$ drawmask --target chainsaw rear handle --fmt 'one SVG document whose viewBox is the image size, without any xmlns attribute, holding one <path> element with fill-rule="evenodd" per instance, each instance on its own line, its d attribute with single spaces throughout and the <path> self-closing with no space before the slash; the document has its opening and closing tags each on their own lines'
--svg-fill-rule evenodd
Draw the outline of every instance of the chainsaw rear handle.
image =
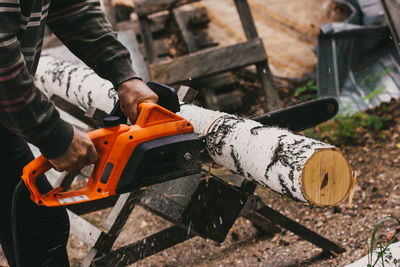
<svg viewBox="0 0 400 267">
<path fill-rule="evenodd" d="M 99 157 L 98 162 L 93 170 L 86 187 L 77 191 L 67 192 L 62 192 L 63 188 L 60 187 L 53 189 L 47 193 L 43 194 L 40 193 L 37 187 L 36 182 L 38 178 L 53 167 L 48 160 L 41 155 L 24 167 L 22 177 L 31 194 L 31 199 L 39 205 L 54 206 L 59 206 L 60 204 L 72 204 L 108 197 L 109 193 L 105 190 L 93 188 L 94 184 L 95 184 L 93 180 L 101 174 L 109 153 L 108 149 L 121 133 L 129 131 L 130 127 L 126 124 L 116 125 L 112 131 L 108 131 L 107 136 L 103 133 L 99 133 L 99 130 L 92 131 L 87 133 L 89 137 L 95 146 Z M 146 127 L 151 111 L 155 108 L 163 108 L 156 104 L 150 103 L 141 103 L 138 107 L 139 115 L 135 125 L 142 127 Z"/>
</svg>

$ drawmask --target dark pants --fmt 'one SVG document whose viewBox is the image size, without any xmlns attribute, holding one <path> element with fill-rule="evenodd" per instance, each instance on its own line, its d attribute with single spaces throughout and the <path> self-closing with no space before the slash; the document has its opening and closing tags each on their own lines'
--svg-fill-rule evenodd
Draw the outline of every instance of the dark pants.
<svg viewBox="0 0 400 267">
<path fill-rule="evenodd" d="M 23 184 L 21 193 L 17 203 L 17 232 L 20 260 L 23 266 L 69 266 L 66 248 L 69 232 L 69 221 L 65 208 L 60 207 L 52 208 L 37 206 L 30 198 L 28 191 Z M 15 256 L 12 236 L 11 219 L 11 213 L 12 197 L 15 187 L 21 179 L 21 174 L 23 167 L 33 159 L 33 155 L 25 141 L 20 137 L 14 134 L 0 124 L 0 243 L 10 266 L 15 266 Z M 52 188 L 44 176 L 39 179 L 37 184 L 41 192 L 48 191 Z"/>
</svg>

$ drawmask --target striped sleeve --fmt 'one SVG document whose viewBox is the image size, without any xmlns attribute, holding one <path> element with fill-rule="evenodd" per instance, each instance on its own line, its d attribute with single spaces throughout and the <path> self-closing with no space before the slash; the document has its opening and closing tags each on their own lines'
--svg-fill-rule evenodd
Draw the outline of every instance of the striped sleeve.
<svg viewBox="0 0 400 267">
<path fill-rule="evenodd" d="M 100 76 L 112 82 L 115 88 L 122 82 L 137 76 L 132 67 L 129 52 L 116 38 L 115 32 L 113 33 L 111 25 L 106 19 L 101 9 L 99 1 L 95 0 L 58 0 L 51 3 L 48 19 L 48 25 L 61 41 L 77 56 L 81 59 Z"/>
<path fill-rule="evenodd" d="M 32 75 L 28 71 L 24 57 L 16 34 L 20 27 L 20 22 L 21 14 L 18 0 L 0 0 L 0 122 L 5 126 L 14 132 L 22 136 L 28 141 L 40 148 L 44 156 L 48 158 L 54 158 L 64 153 L 68 147 L 72 140 L 73 130 L 71 126 L 59 118 L 59 115 L 52 104 L 47 100 L 46 96 L 35 87 Z"/>
</svg>

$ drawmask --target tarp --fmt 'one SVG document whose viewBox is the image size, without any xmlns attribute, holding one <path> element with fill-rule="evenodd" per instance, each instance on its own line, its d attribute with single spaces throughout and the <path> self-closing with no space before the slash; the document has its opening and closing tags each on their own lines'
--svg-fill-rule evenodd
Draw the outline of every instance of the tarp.
<svg viewBox="0 0 400 267">
<path fill-rule="evenodd" d="M 347 6 L 351 11 L 350 17 L 344 23 L 332 23 L 326 24 L 321 27 L 318 39 L 318 58 L 317 75 L 319 92 L 320 96 L 334 96 L 338 98 L 341 113 L 352 113 L 379 105 L 382 101 L 388 101 L 392 98 L 400 99 L 400 56 L 395 44 L 394 39 L 387 24 L 384 13 L 379 0 L 347 0 L 345 1 L 334 1 Z"/>
</svg>

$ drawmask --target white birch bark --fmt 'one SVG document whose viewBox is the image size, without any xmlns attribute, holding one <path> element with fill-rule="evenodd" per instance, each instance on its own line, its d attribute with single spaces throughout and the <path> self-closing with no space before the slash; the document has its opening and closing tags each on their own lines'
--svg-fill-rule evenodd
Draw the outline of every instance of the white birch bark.
<svg viewBox="0 0 400 267">
<path fill-rule="evenodd" d="M 206 147 L 212 159 L 217 163 L 228 168 L 238 174 L 244 177 L 252 180 L 278 193 L 299 201 L 306 202 L 307 201 L 301 189 L 301 177 L 304 166 L 308 159 L 318 150 L 324 148 L 332 148 L 331 145 L 320 142 L 316 140 L 293 134 L 287 130 L 274 127 L 267 127 L 257 122 L 225 113 L 209 110 L 192 105 L 182 105 L 180 114 L 194 125 L 196 132 L 206 136 Z"/>
<path fill-rule="evenodd" d="M 372 258 L 371 257 L 370 253 L 366 255 L 362 258 L 355 262 L 345 266 L 348 267 L 365 267 L 369 265 L 367 264 L 371 264 L 371 266 L 378 267 L 400 267 L 400 242 L 397 242 L 390 245 L 387 250 L 383 253 L 383 257 L 380 257 L 378 261 L 377 262 L 376 261 L 380 252 L 380 249 L 375 249 L 373 253 Z M 374 266 L 375 261 L 376 263 L 375 265 Z"/>
<path fill-rule="evenodd" d="M 36 72 L 35 81 L 36 86 L 48 95 L 55 94 L 67 100 L 71 103 L 79 107 L 85 111 L 92 107 L 97 107 L 106 112 L 111 112 L 111 111 L 118 99 L 117 93 L 114 89 L 112 83 L 99 77 L 93 70 L 86 66 L 76 64 L 49 56 L 43 55 L 41 58 Z"/>
<path fill-rule="evenodd" d="M 248 179 L 252 180 L 263 186 L 270 188 L 274 191 L 298 201 L 307 202 L 317 205 L 319 204 L 311 201 L 304 194 L 302 186 L 302 177 L 304 166 L 317 151 L 325 149 L 336 150 L 330 145 L 316 140 L 293 134 L 287 130 L 274 127 L 267 127 L 254 121 L 225 113 L 210 110 L 187 104 L 183 104 L 179 114 L 190 121 L 193 125 L 196 132 L 202 135 L 206 135 L 206 148 L 213 160 Z M 87 68 L 74 65 L 64 61 L 55 59 L 49 56 L 43 56 L 37 69 L 36 84 L 40 89 L 49 94 L 55 94 L 62 97 L 85 110 L 92 106 L 107 112 L 111 111 L 117 100 L 117 96 L 110 83 L 97 76 L 94 72 Z M 341 193 L 340 202 L 346 196 L 349 191 Z M 334 181 L 335 184 L 341 181 Z"/>
</svg>

